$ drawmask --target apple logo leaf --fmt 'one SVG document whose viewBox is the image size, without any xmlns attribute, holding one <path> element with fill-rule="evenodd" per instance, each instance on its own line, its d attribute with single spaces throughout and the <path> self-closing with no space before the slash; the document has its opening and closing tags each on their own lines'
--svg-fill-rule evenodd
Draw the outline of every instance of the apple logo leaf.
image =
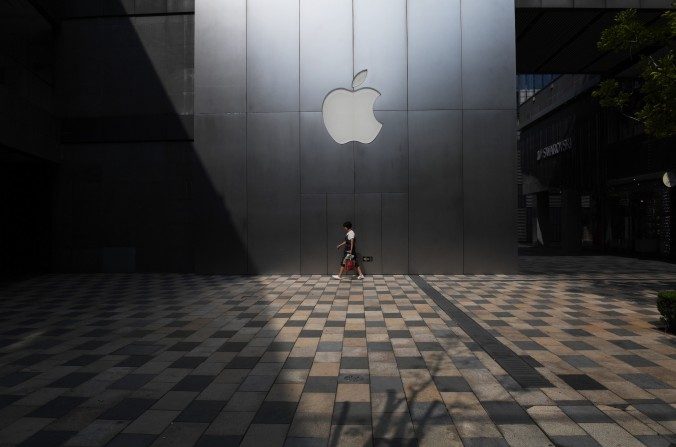
<svg viewBox="0 0 676 447">
<path fill-rule="evenodd" d="M 354 89 L 355 89 L 362 84 L 365 80 L 367 76 L 367 70 L 362 70 L 354 76 L 352 83 L 353 90 Z"/>
</svg>

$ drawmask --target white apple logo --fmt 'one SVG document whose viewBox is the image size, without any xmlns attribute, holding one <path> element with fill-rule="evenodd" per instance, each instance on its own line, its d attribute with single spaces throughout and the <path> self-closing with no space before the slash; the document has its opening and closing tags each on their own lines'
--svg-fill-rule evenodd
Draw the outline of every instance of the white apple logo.
<svg viewBox="0 0 676 447">
<path fill-rule="evenodd" d="M 374 89 L 366 88 L 353 90 L 365 81 L 367 74 L 367 70 L 363 70 L 354 77 L 352 83 L 353 91 L 342 88 L 335 89 L 328 94 L 324 100 L 322 110 L 325 127 L 333 139 L 340 144 L 355 141 L 367 144 L 373 141 L 380 132 L 382 125 L 374 116 L 373 106 L 380 93 Z"/>
</svg>

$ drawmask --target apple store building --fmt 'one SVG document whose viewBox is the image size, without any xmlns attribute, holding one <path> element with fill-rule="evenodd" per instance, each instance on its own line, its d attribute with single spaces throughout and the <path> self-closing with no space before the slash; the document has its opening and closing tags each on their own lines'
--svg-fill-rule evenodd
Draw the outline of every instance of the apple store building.
<svg viewBox="0 0 676 447">
<path fill-rule="evenodd" d="M 514 271 L 516 260 L 515 223 L 515 75 L 514 2 L 507 0 L 197 0 L 195 15 L 195 150 L 212 182 L 219 185 L 222 202 L 244 250 L 230 253 L 227 243 L 213 245 L 219 238 L 213 223 L 205 222 L 206 229 L 197 233 L 207 250 L 195 253 L 196 270 L 218 271 L 247 266 L 247 272 L 321 274 L 335 271 L 339 258 L 335 247 L 343 238 L 342 222 L 350 220 L 354 224 L 366 273 L 490 273 Z"/>
<path fill-rule="evenodd" d="M 345 238 L 342 222 L 351 221 L 357 234 L 359 256 L 366 274 L 451 274 L 506 273 L 516 271 L 516 201 L 515 4 L 511 0 L 197 0 L 193 2 L 143 2 L 164 4 L 161 14 L 137 9 L 132 17 L 124 11 L 106 11 L 114 3 L 123 7 L 127 2 L 70 2 L 57 37 L 56 97 L 63 115 L 51 257 L 54 271 L 172 271 L 227 274 L 334 274 L 341 258 L 335 246 Z"/>
</svg>

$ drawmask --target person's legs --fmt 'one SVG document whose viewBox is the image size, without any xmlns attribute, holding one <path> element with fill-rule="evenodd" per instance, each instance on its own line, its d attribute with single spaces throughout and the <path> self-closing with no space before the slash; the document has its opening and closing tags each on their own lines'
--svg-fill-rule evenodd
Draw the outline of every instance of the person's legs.
<svg viewBox="0 0 676 447">
<path fill-rule="evenodd" d="M 344 265 L 344 261 L 341 261 L 340 269 L 337 275 L 332 275 L 332 278 L 337 279 L 341 279 L 341 277 L 344 272 L 345 267 Z"/>
</svg>

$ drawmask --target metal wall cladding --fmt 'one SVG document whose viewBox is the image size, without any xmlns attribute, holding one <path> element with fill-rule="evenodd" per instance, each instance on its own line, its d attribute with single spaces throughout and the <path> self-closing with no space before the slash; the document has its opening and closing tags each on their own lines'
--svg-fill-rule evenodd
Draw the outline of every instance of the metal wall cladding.
<svg viewBox="0 0 676 447">
<path fill-rule="evenodd" d="M 246 185 L 246 117 L 243 113 L 230 115 L 199 115 L 195 121 L 195 131 L 196 137 L 193 146 L 194 155 L 191 172 L 194 220 L 196 225 L 195 238 L 195 267 L 197 271 L 215 273 L 226 271 L 232 273 L 246 273 L 248 261 L 246 251 L 246 226 L 247 216 Z"/>
<path fill-rule="evenodd" d="M 343 252 L 335 246 L 344 239 L 343 221 L 353 221 L 361 256 L 373 256 L 373 262 L 363 263 L 366 274 L 495 272 L 511 270 L 515 264 L 514 198 L 512 193 L 515 122 L 514 4 L 507 0 L 468 2 L 451 0 L 202 0 L 196 3 L 196 136 L 197 183 L 205 195 L 211 187 L 220 197 L 195 198 L 202 232 L 195 259 L 198 270 L 240 273 L 220 255 L 239 239 L 244 254 L 233 263 L 251 273 L 284 273 L 323 274 L 336 272 Z M 371 87 L 382 93 L 373 106 L 383 129 L 371 144 L 352 142 L 341 145 L 332 140 L 324 126 L 321 111 L 324 97 L 335 88 L 351 89 L 353 74 L 367 68 L 367 80 L 357 88 Z M 221 228 L 227 217 L 233 222 L 236 238 L 226 239 Z M 220 206 L 228 212 L 219 216 L 206 208 Z M 200 116 L 216 115 L 220 118 L 200 120 Z"/>
<path fill-rule="evenodd" d="M 299 113 L 287 112 L 283 113 L 265 113 L 247 114 L 247 170 L 248 230 L 248 246 L 250 261 L 249 272 L 254 273 L 296 273 L 300 271 L 300 204 L 299 159 Z"/>
<path fill-rule="evenodd" d="M 463 210 L 466 205 L 463 200 L 462 137 L 462 112 L 458 110 L 452 111 L 423 111 L 409 112 L 410 152 L 411 157 L 410 174 L 410 199 L 409 268 L 412 273 L 463 273 Z"/>
<path fill-rule="evenodd" d="M 516 100 L 515 24 L 514 5 L 512 1 L 498 0 L 485 0 L 481 1 L 462 1 L 462 74 L 463 108 L 470 109 L 514 109 Z"/>
<path fill-rule="evenodd" d="M 327 225 L 326 206 L 326 195 L 322 194 L 303 194 L 301 197 L 301 217 L 300 221 L 301 239 L 301 268 L 300 272 L 303 274 L 326 274 L 327 245 L 326 240 L 327 234 L 326 229 Z"/>
<path fill-rule="evenodd" d="M 200 0 L 200 7 L 210 12 L 196 14 L 195 31 L 197 36 L 195 48 L 195 113 L 213 113 L 246 112 L 246 0 Z"/>
<path fill-rule="evenodd" d="M 464 273 L 512 273 L 516 267 L 516 245 L 514 241 L 516 230 L 516 185 L 515 181 L 516 141 L 515 131 L 516 115 L 514 110 L 465 110 L 463 114 L 463 159 L 464 223 Z"/>
<path fill-rule="evenodd" d="M 355 53 L 354 66 L 355 73 L 368 68 L 368 75 L 362 87 L 371 87 L 380 92 L 382 96 L 375 103 L 375 110 L 407 110 L 407 92 L 406 88 L 407 66 L 406 0 L 354 0 L 354 49 Z"/>
<path fill-rule="evenodd" d="M 247 0 L 247 87 L 247 111 L 252 112 L 299 111 L 299 0 Z"/>
<path fill-rule="evenodd" d="M 460 0 L 408 0 L 408 106 L 410 110 L 457 109 L 462 108 L 461 58 Z"/>
<path fill-rule="evenodd" d="M 337 88 L 350 88 L 353 76 L 352 8 L 352 0 L 300 0 L 300 106 L 302 111 L 321 111 L 324 99 L 329 92 Z"/>
<path fill-rule="evenodd" d="M 353 143 L 339 144 L 332 139 L 324 126 L 321 112 L 300 112 L 300 134 L 301 156 L 300 160 L 302 193 L 354 193 L 354 150 Z"/>
</svg>

